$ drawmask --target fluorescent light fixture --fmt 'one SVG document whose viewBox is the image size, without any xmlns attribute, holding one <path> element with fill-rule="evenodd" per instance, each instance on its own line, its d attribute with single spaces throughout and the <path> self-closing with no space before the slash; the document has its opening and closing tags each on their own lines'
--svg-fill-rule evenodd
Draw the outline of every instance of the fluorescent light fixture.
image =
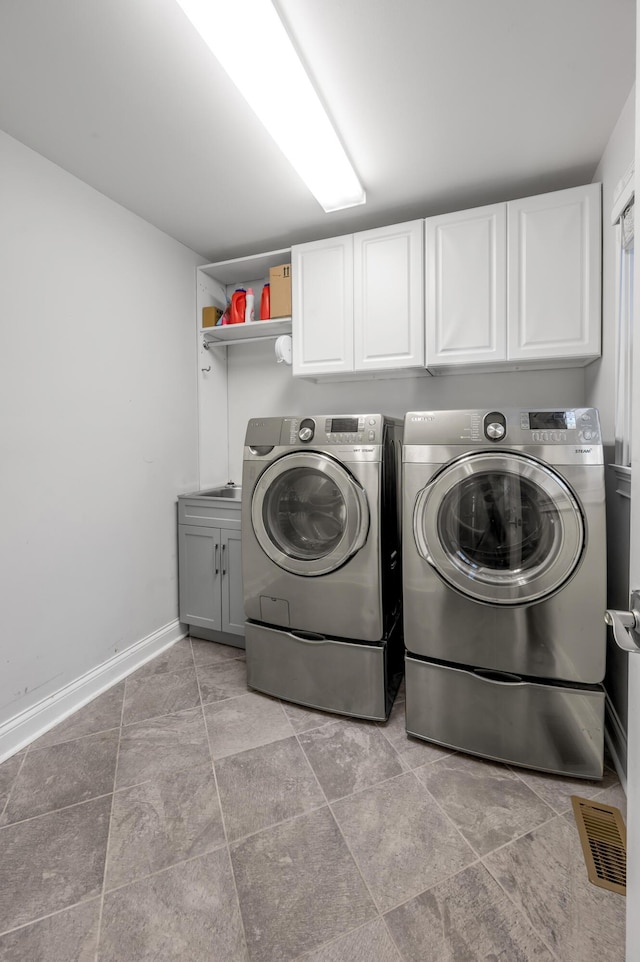
<svg viewBox="0 0 640 962">
<path fill-rule="evenodd" d="M 271 0 L 177 0 L 180 6 L 322 207 L 329 212 L 365 203 L 366 195 L 285 30 Z"/>
</svg>

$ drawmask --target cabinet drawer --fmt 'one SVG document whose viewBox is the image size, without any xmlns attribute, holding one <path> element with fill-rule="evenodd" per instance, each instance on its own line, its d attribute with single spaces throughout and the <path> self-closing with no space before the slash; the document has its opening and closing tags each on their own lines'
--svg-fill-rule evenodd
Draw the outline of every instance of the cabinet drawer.
<svg viewBox="0 0 640 962">
<path fill-rule="evenodd" d="M 511 684 L 465 669 L 418 660 L 407 655 L 405 659 L 407 733 L 456 749 L 508 763 L 569 775 L 597 779 L 603 777 L 604 693 L 598 686 L 588 689 L 523 681 Z"/>
<path fill-rule="evenodd" d="M 358 644 L 313 636 L 309 633 L 296 633 L 247 622 L 245 628 L 248 685 L 257 690 L 309 707 L 367 719 L 385 720 L 387 716 L 386 642 L 371 644 Z"/>
<path fill-rule="evenodd" d="M 212 499 L 178 497 L 178 523 L 237 529 L 241 528 L 241 504 L 236 501 L 229 505 L 223 504 Z"/>
</svg>

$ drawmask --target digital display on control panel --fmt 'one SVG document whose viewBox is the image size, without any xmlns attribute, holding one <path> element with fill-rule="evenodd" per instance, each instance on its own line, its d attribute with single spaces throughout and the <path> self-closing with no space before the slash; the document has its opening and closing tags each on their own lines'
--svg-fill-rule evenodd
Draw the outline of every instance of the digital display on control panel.
<svg viewBox="0 0 640 962">
<path fill-rule="evenodd" d="M 358 433 L 358 418 L 350 418 L 335 418 L 330 420 L 329 433 Z"/>
<path fill-rule="evenodd" d="M 573 412 L 557 411 L 545 411 L 539 412 L 531 411 L 529 414 L 529 425 L 530 429 L 560 429 L 575 428 L 575 419 Z"/>
</svg>

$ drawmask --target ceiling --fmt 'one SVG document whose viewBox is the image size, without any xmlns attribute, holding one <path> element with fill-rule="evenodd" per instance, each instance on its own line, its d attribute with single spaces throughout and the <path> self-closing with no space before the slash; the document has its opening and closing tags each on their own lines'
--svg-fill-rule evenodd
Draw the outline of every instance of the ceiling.
<svg viewBox="0 0 640 962">
<path fill-rule="evenodd" d="M 635 79 L 635 0 L 275 0 L 366 190 L 367 204 L 326 215 L 299 179 L 201 41 L 174 0 L 0 0 L 0 128 L 211 261 L 289 246 L 294 243 L 589 182 Z M 287 90 L 282 90 L 282 109 L 287 110 Z"/>
</svg>

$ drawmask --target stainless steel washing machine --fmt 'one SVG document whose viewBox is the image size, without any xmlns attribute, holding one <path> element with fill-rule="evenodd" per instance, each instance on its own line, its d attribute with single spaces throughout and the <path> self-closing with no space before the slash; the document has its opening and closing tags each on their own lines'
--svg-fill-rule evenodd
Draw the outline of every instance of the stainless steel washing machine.
<svg viewBox="0 0 640 962">
<path fill-rule="evenodd" d="M 403 578 L 407 732 L 414 736 L 508 763 L 589 778 L 601 778 L 603 765 L 605 634 L 603 612 L 606 606 L 605 511 L 603 452 L 597 410 L 587 408 L 567 410 L 433 411 L 408 413 L 405 418 L 403 452 Z"/>
<path fill-rule="evenodd" d="M 358 717 L 386 719 L 402 674 L 401 575 L 398 474 L 402 423 L 378 414 L 357 415 L 258 418 L 249 420 L 244 447 L 242 527 L 243 587 L 247 621 L 245 631 L 248 680 L 250 687 L 301 704 Z"/>
</svg>

